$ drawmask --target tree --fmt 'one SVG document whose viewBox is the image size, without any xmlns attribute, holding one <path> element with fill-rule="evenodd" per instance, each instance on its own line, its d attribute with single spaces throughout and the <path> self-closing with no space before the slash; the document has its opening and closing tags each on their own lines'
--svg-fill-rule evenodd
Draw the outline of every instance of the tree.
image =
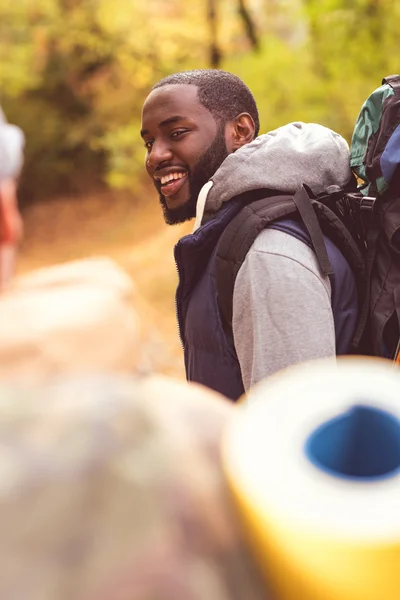
<svg viewBox="0 0 400 600">
<path fill-rule="evenodd" d="M 143 171 L 143 148 L 139 135 L 141 106 L 152 85 L 160 78 L 174 71 L 211 66 L 225 68 L 242 77 L 253 91 L 258 103 L 264 132 L 293 120 L 316 121 L 336 129 L 350 140 L 354 123 L 362 102 L 380 82 L 381 77 L 397 70 L 399 5 L 398 0 L 356 0 L 350 4 L 347 0 L 251 0 L 205 0 L 195 3 L 178 0 L 57 0 L 9 0 L 0 3 L 0 81 L 1 101 L 8 118 L 22 126 L 27 136 L 27 150 L 22 189 L 25 200 L 67 191 L 78 192 L 101 184 L 134 189 Z"/>
</svg>

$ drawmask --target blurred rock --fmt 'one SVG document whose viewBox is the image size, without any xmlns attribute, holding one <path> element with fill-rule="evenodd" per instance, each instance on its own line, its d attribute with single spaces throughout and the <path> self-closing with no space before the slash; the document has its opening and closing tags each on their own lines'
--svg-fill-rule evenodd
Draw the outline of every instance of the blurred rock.
<svg viewBox="0 0 400 600">
<path fill-rule="evenodd" d="M 50 383 L 33 386 L 0 386 L 0 597 L 11 600 L 266 600 L 267 596 L 241 536 L 221 469 L 220 444 L 221 432 L 235 407 L 221 397 L 201 387 L 162 377 L 135 379 L 119 376 L 66 376 Z"/>
<path fill-rule="evenodd" d="M 139 325 L 134 309 L 134 289 L 130 277 L 108 258 L 92 258 L 41 269 L 15 279 L 11 286 L 0 296 L 0 378 L 39 379 L 51 373 L 85 372 L 89 370 L 134 371 L 140 362 Z"/>
</svg>

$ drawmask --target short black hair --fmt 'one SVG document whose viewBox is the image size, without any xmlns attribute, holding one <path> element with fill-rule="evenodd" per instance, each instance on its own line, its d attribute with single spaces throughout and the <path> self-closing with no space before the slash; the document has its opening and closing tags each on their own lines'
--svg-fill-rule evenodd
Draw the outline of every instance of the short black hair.
<svg viewBox="0 0 400 600">
<path fill-rule="evenodd" d="M 255 126 L 255 138 L 258 134 L 260 128 L 258 110 L 254 97 L 250 90 L 240 78 L 233 74 L 225 71 L 214 69 L 201 69 L 197 70 L 183 71 L 167 76 L 154 85 L 153 90 L 167 85 L 180 84 L 195 85 L 198 89 L 198 97 L 203 106 L 209 110 L 214 117 L 216 121 L 224 124 L 233 119 L 242 112 L 246 112 L 250 114 L 253 119 Z"/>
</svg>

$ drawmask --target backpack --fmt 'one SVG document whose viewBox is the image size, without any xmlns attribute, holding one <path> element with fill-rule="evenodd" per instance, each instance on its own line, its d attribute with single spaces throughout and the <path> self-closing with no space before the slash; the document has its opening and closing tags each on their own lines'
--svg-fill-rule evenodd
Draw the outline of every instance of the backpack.
<svg viewBox="0 0 400 600">
<path fill-rule="evenodd" d="M 350 165 L 358 180 L 354 177 L 344 189 L 333 185 L 316 197 L 305 184 L 292 196 L 279 194 L 265 196 L 262 190 L 255 190 L 253 197 L 247 197 L 243 207 L 224 231 L 219 241 L 216 258 L 216 275 L 219 310 L 226 330 L 232 331 L 233 293 L 236 277 L 249 249 L 261 231 L 278 220 L 294 217 L 302 221 L 307 231 L 322 272 L 326 276 L 332 275 L 333 271 L 326 249 L 323 234 L 331 239 L 346 258 L 355 276 L 360 302 L 359 320 L 352 343 L 351 352 L 386 357 L 400 362 L 400 106 L 400 75 L 383 78 L 382 85 L 371 94 L 363 105 L 354 130 L 350 152 Z"/>
</svg>

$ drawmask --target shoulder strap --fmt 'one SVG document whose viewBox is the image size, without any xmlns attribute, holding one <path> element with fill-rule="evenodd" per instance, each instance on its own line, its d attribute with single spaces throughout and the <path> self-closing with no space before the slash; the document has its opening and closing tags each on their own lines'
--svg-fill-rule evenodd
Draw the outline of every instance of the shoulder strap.
<svg viewBox="0 0 400 600">
<path fill-rule="evenodd" d="M 241 266 L 244 261 L 249 250 L 259 233 L 275 220 L 295 214 L 297 210 L 293 200 L 293 196 L 280 195 L 266 197 L 248 204 L 236 215 L 228 225 L 222 235 L 218 244 L 216 259 L 216 276 L 218 299 L 218 303 L 224 325 L 228 330 L 232 327 L 233 294 L 236 277 Z"/>
<path fill-rule="evenodd" d="M 232 327 L 233 299 L 235 280 L 241 266 L 244 261 L 249 250 L 256 238 L 263 229 L 279 219 L 299 214 L 310 236 L 311 242 L 322 271 L 326 275 L 332 274 L 333 270 L 326 250 L 323 234 L 328 235 L 344 254 L 355 274 L 360 297 L 364 296 L 365 284 L 364 261 L 363 255 L 347 229 L 339 218 L 327 206 L 316 200 L 311 200 L 307 191 L 303 186 L 294 196 L 278 195 L 261 199 L 247 204 L 235 217 L 229 224 L 221 236 L 218 246 L 216 258 L 216 275 L 218 299 L 219 306 L 225 328 L 229 331 Z"/>
<path fill-rule="evenodd" d="M 322 231 L 312 202 L 308 192 L 303 185 L 295 194 L 293 200 L 307 230 L 309 234 L 319 264 L 322 271 L 325 276 L 332 275 L 334 272 L 330 262 L 323 237 Z"/>
<path fill-rule="evenodd" d="M 237 274 L 249 250 L 259 233 L 270 224 L 278 220 L 299 213 L 310 236 L 311 242 L 321 269 L 326 276 L 334 273 L 326 249 L 321 228 L 310 197 L 305 188 L 301 187 L 294 196 L 276 195 L 252 202 L 244 207 L 229 224 L 222 235 L 219 242 L 216 259 L 217 263 L 216 269 L 218 302 L 225 327 L 230 328 L 232 323 L 234 285 Z"/>
</svg>

